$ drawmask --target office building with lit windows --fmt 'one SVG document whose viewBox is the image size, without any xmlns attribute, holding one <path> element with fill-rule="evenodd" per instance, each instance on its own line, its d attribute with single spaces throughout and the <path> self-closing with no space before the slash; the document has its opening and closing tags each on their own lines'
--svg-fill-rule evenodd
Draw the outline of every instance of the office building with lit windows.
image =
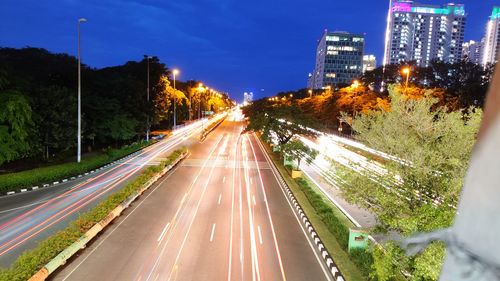
<svg viewBox="0 0 500 281">
<path fill-rule="evenodd" d="M 450 63 L 454 63 L 460 61 L 462 57 L 462 47 L 464 40 L 464 35 L 466 19 L 466 15 L 464 5 L 451 3 L 443 6 L 425 5 L 406 0 L 391 0 L 387 20 L 385 51 L 383 65 L 390 64 L 396 64 L 415 60 L 418 66 L 428 66 L 431 61 L 435 59 Z"/>
<path fill-rule="evenodd" d="M 320 89 L 329 86 L 335 86 L 343 84 L 351 84 L 353 80 L 357 79 L 362 75 L 363 65 L 363 59 L 365 40 L 363 35 L 352 34 L 345 32 L 331 32 L 325 31 L 317 46 L 315 70 L 309 79 L 309 88 Z"/>
<path fill-rule="evenodd" d="M 486 32 L 484 40 L 482 56 L 482 60 L 481 61 L 484 66 L 490 63 L 496 63 L 499 49 L 500 41 L 500 7 L 494 7 L 491 15 L 488 21 L 486 28 Z"/>
</svg>

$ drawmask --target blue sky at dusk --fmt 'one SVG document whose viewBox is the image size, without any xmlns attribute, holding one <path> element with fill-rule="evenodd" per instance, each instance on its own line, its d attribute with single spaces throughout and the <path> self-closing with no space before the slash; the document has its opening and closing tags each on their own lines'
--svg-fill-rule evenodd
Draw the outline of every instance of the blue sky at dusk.
<svg viewBox="0 0 500 281">
<path fill-rule="evenodd" d="M 213 88 L 230 92 L 233 98 L 241 100 L 244 91 L 252 91 L 258 96 L 270 96 L 279 91 L 306 87 L 307 74 L 313 70 L 316 43 L 324 29 L 366 34 L 366 53 L 374 53 L 381 63 L 384 45 L 385 22 L 389 0 L 365 0 L 351 1 L 329 0 L 180 0 L 138 0 L 134 1 L 116 0 L 53 0 L 49 1 L 31 0 L 2 0 L 0 7 L 0 47 L 41 47 L 53 52 L 76 54 L 76 22 L 78 17 L 85 17 L 89 21 L 82 26 L 82 54 L 83 62 L 93 67 L 101 67 L 121 64 L 129 60 L 140 60 L 144 54 L 156 55 L 171 68 L 175 67 L 181 69 L 180 80 L 200 79 Z M 483 36 L 486 20 L 494 5 L 500 5 L 500 0 L 464 0 L 455 2 L 465 4 L 468 17 L 465 40 L 478 40 Z M 420 0 L 425 4 L 445 4 L 451 0 Z"/>
</svg>

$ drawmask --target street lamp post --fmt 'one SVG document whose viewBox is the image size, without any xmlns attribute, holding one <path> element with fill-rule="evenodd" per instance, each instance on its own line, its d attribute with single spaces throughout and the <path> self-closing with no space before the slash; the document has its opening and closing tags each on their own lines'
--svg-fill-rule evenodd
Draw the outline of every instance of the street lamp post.
<svg viewBox="0 0 500 281">
<path fill-rule="evenodd" d="M 199 99 L 198 102 L 198 119 L 201 119 L 201 104 L 202 92 L 204 91 L 203 84 L 204 83 L 199 83 L 198 89 L 200 93 Z"/>
<path fill-rule="evenodd" d="M 77 162 L 80 163 L 81 161 L 81 64 L 80 43 L 80 23 L 88 21 L 84 18 L 80 18 L 79 17 L 77 26 L 78 48 L 78 107 L 77 112 L 78 110 L 78 117 L 77 142 Z"/>
<path fill-rule="evenodd" d="M 407 75 L 406 76 L 405 90 L 405 94 L 406 93 L 408 86 L 409 80 L 409 76 L 411 71 L 409 67 L 407 67 L 402 70 L 403 74 Z"/>
<path fill-rule="evenodd" d="M 173 76 L 173 80 L 174 94 L 174 111 L 173 128 L 175 131 L 176 125 L 176 75 L 178 75 L 179 71 L 176 69 L 175 68 L 172 72 Z"/>
<path fill-rule="evenodd" d="M 153 57 L 146 55 L 143 56 L 147 59 L 147 103 L 148 109 L 149 111 L 150 93 L 150 70 L 149 65 L 150 59 Z M 149 124 L 149 112 L 147 112 L 147 124 L 146 137 L 146 141 L 149 141 L 149 129 L 150 131 Z"/>
</svg>

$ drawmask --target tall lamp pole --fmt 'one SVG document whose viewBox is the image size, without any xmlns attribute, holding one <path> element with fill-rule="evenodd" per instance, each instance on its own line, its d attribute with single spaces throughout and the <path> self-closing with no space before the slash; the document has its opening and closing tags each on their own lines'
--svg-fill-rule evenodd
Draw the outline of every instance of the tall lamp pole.
<svg viewBox="0 0 500 281">
<path fill-rule="evenodd" d="M 143 57 L 147 59 L 147 103 L 148 109 L 149 111 L 150 93 L 150 72 L 149 65 L 150 59 L 153 57 L 146 55 Z M 149 124 L 149 112 L 147 112 L 147 124 L 146 137 L 146 141 L 149 141 L 149 129 L 150 131 Z"/>
<path fill-rule="evenodd" d="M 84 18 L 79 18 L 78 21 L 77 25 L 78 49 L 78 110 L 78 117 L 77 142 L 77 162 L 80 163 L 81 161 L 81 64 L 80 43 L 80 23 L 88 21 Z"/>
<path fill-rule="evenodd" d="M 405 91 L 406 94 L 408 86 L 409 80 L 409 76 L 411 71 L 409 67 L 405 67 L 402 71 L 406 76 Z"/>
<path fill-rule="evenodd" d="M 173 129 L 175 130 L 177 124 L 176 123 L 176 76 L 178 75 L 179 71 L 180 70 L 174 69 L 172 72 L 173 76 L 173 80 L 174 94 L 174 110 Z"/>
</svg>

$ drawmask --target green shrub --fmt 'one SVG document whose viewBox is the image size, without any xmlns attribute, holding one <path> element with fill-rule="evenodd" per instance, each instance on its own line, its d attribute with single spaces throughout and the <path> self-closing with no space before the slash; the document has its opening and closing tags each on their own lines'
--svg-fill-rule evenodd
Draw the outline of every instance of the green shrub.
<svg viewBox="0 0 500 281">
<path fill-rule="evenodd" d="M 92 209 L 82 214 L 65 229 L 56 233 L 40 243 L 34 249 L 26 251 L 20 256 L 17 259 L 9 269 L 0 269 L 0 281 L 20 281 L 27 280 L 52 259 L 69 246 L 78 240 L 83 234 L 108 215 L 114 209 L 125 200 L 140 190 L 144 185 L 147 182 L 164 168 L 171 164 L 188 150 L 183 148 L 172 152 L 167 158 L 158 165 L 149 167 L 143 171 L 140 175 L 121 189 L 112 194 Z"/>
<path fill-rule="evenodd" d="M 16 173 L 12 173 L 0 175 L 0 194 L 22 188 L 49 183 L 81 174 L 97 168 L 137 151 L 150 144 L 146 142 L 139 142 L 124 147 L 120 149 L 107 149 L 104 154 L 84 159 L 79 163 L 68 163 L 33 169 Z"/>
<path fill-rule="evenodd" d="M 348 248 L 349 232 L 349 227 L 336 216 L 332 209 L 316 191 L 312 189 L 307 181 L 302 178 L 297 178 L 295 180 L 321 219 L 328 229 L 335 237 L 337 241 L 347 253 Z M 354 249 L 349 254 L 352 260 L 359 268 L 362 273 L 367 277 L 371 275 L 372 269 L 374 262 L 374 258 L 370 249 Z M 371 280 L 376 280 L 376 277 L 371 277 Z"/>
<path fill-rule="evenodd" d="M 369 249 L 352 249 L 349 253 L 352 259 L 365 276 L 369 276 L 372 272 L 372 268 L 374 263 L 374 258 L 371 250 Z M 372 277 L 372 281 L 377 279 Z"/>
</svg>

